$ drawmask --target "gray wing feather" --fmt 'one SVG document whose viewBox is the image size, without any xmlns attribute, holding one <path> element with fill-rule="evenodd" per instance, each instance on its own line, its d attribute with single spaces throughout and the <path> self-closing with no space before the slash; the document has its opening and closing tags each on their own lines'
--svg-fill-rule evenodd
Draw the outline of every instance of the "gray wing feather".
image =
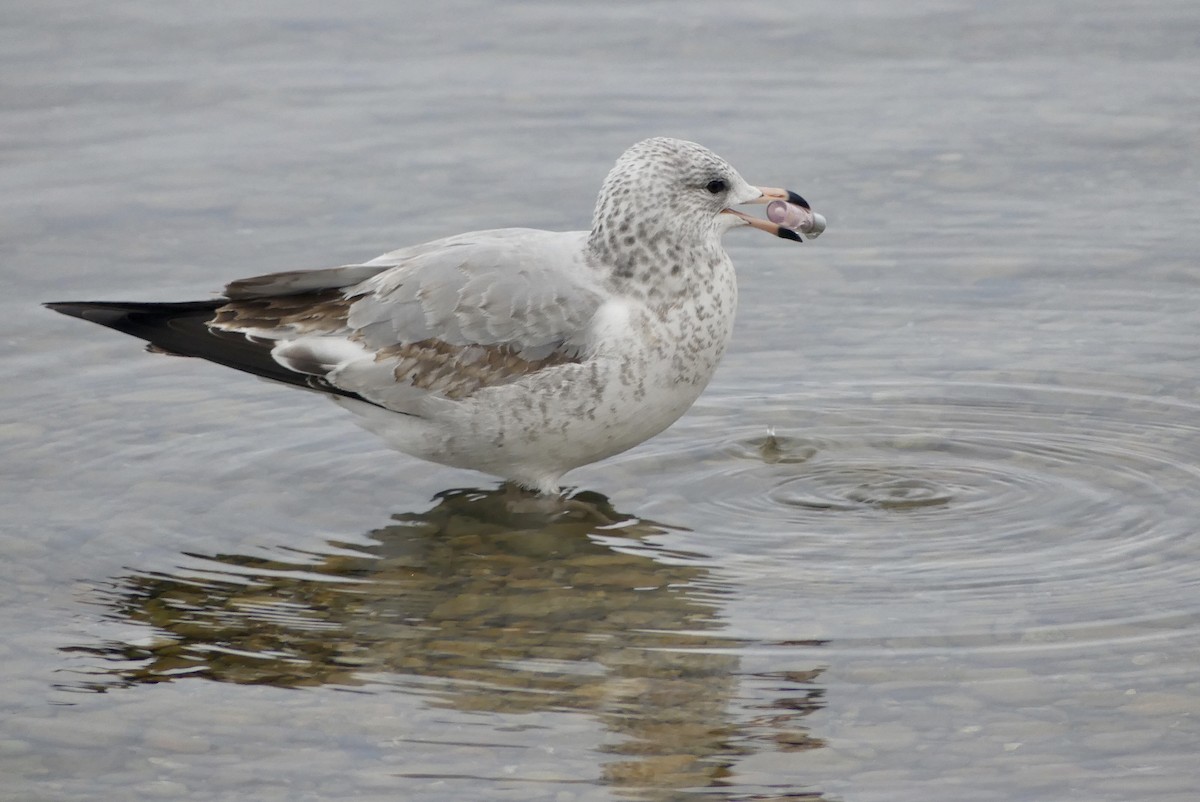
<svg viewBox="0 0 1200 802">
<path fill-rule="evenodd" d="M 386 265 L 363 264 L 315 270 L 291 271 L 275 273 L 238 280 L 227 284 L 224 290 L 225 297 L 231 300 L 247 300 L 275 296 L 290 295 L 349 286 L 365 280 L 387 269 Z"/>
<path fill-rule="evenodd" d="M 480 236 L 473 242 L 457 238 L 454 246 L 424 252 L 345 291 L 353 301 L 347 322 L 368 348 L 377 349 L 395 344 L 433 339 L 455 346 L 482 345 L 508 345 L 523 356 L 566 343 L 580 344 L 580 336 L 601 304 L 596 275 L 583 263 L 580 249 L 570 247 L 580 235 L 522 231 L 522 238 Z"/>
</svg>

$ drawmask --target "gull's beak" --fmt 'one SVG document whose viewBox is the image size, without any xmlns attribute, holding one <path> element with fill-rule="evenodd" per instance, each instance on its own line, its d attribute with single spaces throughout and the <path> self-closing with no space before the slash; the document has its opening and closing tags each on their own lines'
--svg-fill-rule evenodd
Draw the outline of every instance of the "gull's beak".
<svg viewBox="0 0 1200 802">
<path fill-rule="evenodd" d="M 782 238 L 798 242 L 803 242 L 802 237 L 796 231 L 773 222 L 753 217 L 737 210 L 727 208 L 721 211 L 741 219 L 744 224 Z M 809 203 L 800 195 L 790 190 L 780 188 L 764 187 L 752 187 L 760 192 L 758 196 L 743 202 L 747 204 L 765 204 L 777 200 L 786 202 L 802 208 L 811 211 Z"/>
</svg>

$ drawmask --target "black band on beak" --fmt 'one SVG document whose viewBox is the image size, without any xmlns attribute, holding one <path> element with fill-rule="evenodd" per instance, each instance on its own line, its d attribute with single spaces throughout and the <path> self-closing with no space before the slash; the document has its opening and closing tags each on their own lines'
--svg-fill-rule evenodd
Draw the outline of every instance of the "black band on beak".
<svg viewBox="0 0 1200 802">
<path fill-rule="evenodd" d="M 802 197 L 796 193 L 790 190 L 787 190 L 788 198 L 788 202 L 794 204 L 811 211 L 811 208 L 808 202 Z"/>
</svg>

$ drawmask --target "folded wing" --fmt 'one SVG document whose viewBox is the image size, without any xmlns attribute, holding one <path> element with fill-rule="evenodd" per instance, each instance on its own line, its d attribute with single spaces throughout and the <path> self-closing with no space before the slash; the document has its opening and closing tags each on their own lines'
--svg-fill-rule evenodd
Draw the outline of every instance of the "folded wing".
<svg viewBox="0 0 1200 802">
<path fill-rule="evenodd" d="M 322 271 L 276 274 L 237 281 L 225 289 L 229 300 L 215 309 L 208 326 L 215 336 L 235 334 L 269 352 L 271 360 L 304 383 L 316 382 L 399 412 L 421 415 L 432 401 L 464 399 L 483 388 L 517 381 L 534 373 L 581 361 L 589 349 L 587 330 L 600 302 L 595 276 L 582 260 L 581 235 L 510 229 L 464 235 L 388 254 L 365 265 Z"/>
</svg>

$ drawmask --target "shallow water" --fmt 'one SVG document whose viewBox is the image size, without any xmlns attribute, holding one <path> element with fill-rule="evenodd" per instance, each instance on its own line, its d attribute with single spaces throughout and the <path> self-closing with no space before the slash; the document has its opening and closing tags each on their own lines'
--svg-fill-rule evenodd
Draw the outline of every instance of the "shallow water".
<svg viewBox="0 0 1200 802">
<path fill-rule="evenodd" d="M 4 346 L 3 529 L 0 533 L 0 799 L 467 799 L 1192 800 L 1200 748 L 1200 420 L 1196 202 L 1200 17 L 1190 4 L 808 3 L 802 16 L 779 4 L 657 3 L 592 10 L 545 3 L 339 6 L 262 1 L 177 10 L 155 3 L 9 5 L 0 86 Z M 197 299 L 242 274 L 361 260 L 393 247 L 477 226 L 586 226 L 598 182 L 624 146 L 652 134 L 684 135 L 715 148 L 754 182 L 796 188 L 830 219 L 827 234 L 801 247 L 740 231 L 727 238 L 743 288 L 736 342 L 707 394 L 672 430 L 629 453 L 570 475 L 581 491 L 562 509 L 510 497 L 483 476 L 419 464 L 385 449 L 325 401 L 186 361 L 146 356 L 135 341 L 40 310 L 44 299 Z"/>
</svg>

